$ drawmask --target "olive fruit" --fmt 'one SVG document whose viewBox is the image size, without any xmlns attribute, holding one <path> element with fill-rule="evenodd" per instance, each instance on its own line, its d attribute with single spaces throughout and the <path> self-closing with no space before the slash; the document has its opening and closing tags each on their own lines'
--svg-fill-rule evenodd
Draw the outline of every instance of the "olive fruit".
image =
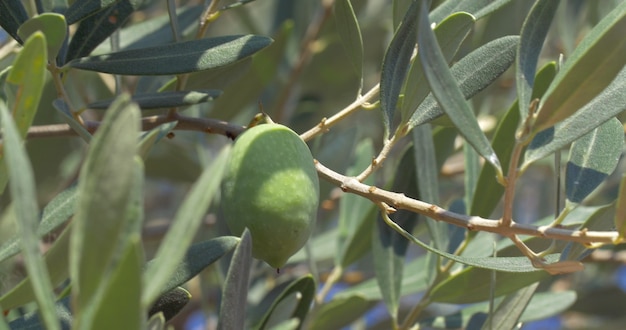
<svg viewBox="0 0 626 330">
<path fill-rule="evenodd" d="M 241 235 L 247 226 L 252 236 L 252 253 L 255 258 L 263 260 L 273 267 L 278 269 L 306 243 L 314 226 L 319 199 L 319 183 L 312 156 L 308 147 L 298 135 L 287 127 L 279 124 L 270 123 L 255 126 L 247 130 L 236 139 L 230 157 L 222 184 L 222 209 L 228 226 L 234 235 Z"/>
</svg>

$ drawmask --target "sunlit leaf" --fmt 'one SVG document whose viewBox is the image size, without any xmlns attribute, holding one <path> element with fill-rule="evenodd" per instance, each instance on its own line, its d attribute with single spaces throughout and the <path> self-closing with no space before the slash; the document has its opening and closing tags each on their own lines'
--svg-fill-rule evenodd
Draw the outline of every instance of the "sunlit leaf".
<svg viewBox="0 0 626 330">
<path fill-rule="evenodd" d="M 248 35 L 249 36 L 227 36 L 187 41 L 148 48 L 123 51 L 73 60 L 68 65 L 74 68 L 107 73 L 129 75 L 162 75 L 188 73 L 223 66 L 243 59 L 266 47 L 271 43 L 271 39 L 265 37 Z"/>
<path fill-rule="evenodd" d="M 493 165 L 499 177 L 503 176 L 499 160 L 496 154 L 493 150 L 488 140 L 482 131 L 472 111 L 456 81 L 452 74 L 438 45 L 433 32 L 430 28 L 425 2 L 422 2 L 419 24 L 418 41 L 420 45 L 420 51 L 418 54 L 433 94 L 444 110 L 461 133 L 465 138 L 485 160 Z"/>
<path fill-rule="evenodd" d="M 63 15 L 52 13 L 44 13 L 28 20 L 19 28 L 18 33 L 23 40 L 25 40 L 31 35 L 38 31 L 42 32 L 46 38 L 47 54 L 48 61 L 54 61 L 65 40 L 67 32 L 67 26 Z"/>
<path fill-rule="evenodd" d="M 626 29 L 626 2 L 622 2 L 590 31 L 567 60 L 555 78 L 553 83 L 542 100 L 539 108 L 539 112 L 535 121 L 534 131 L 537 132 L 550 127 L 575 113 L 609 86 L 614 79 L 623 68 L 626 63 L 626 38 L 622 37 Z"/>
<path fill-rule="evenodd" d="M 350 63 L 353 65 L 355 72 L 361 81 L 360 87 L 362 84 L 363 48 L 363 44 L 360 27 L 350 0 L 337 0 L 334 5 L 335 22 L 337 27 L 337 30 L 348 56 L 350 57 Z"/>
<path fill-rule="evenodd" d="M 612 119 L 576 141 L 572 145 L 569 158 L 566 169 L 565 183 L 567 200 L 574 203 L 579 203 L 613 172 L 619 160 L 624 143 L 624 133 L 622 125 L 620 121 L 616 119 Z"/>
</svg>

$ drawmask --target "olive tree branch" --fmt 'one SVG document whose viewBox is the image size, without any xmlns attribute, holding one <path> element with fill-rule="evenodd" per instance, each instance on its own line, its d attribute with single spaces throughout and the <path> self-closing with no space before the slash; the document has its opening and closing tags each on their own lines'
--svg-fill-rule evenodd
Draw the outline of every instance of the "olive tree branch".
<svg viewBox="0 0 626 330">
<path fill-rule="evenodd" d="M 464 215 L 452 212 L 435 205 L 411 198 L 401 193 L 392 192 L 377 187 L 364 184 L 353 177 L 348 177 L 333 171 L 316 161 L 315 165 L 320 177 L 329 182 L 340 187 L 343 191 L 359 195 L 377 203 L 383 202 L 396 209 L 403 209 L 424 215 L 435 220 L 448 223 L 475 231 L 483 231 L 495 233 L 507 237 L 515 235 L 527 235 L 551 239 L 576 242 L 584 244 L 617 244 L 622 242 L 616 231 L 602 231 L 574 230 L 552 227 L 543 227 L 527 224 L 521 224 L 513 221 L 509 226 L 503 226 L 499 220 L 487 219 L 481 217 Z"/>
</svg>

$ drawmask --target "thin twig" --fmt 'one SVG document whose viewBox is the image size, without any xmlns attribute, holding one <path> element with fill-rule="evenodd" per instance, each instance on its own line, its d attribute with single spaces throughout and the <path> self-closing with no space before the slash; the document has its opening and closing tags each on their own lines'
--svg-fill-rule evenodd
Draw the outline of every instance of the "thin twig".
<svg viewBox="0 0 626 330">
<path fill-rule="evenodd" d="M 328 129 L 347 117 L 352 114 L 357 110 L 367 103 L 373 98 L 378 95 L 380 88 L 380 84 L 378 84 L 373 87 L 365 94 L 359 97 L 353 102 L 349 105 L 331 117 L 322 119 L 319 124 L 299 136 L 305 141 L 308 141 L 320 134 L 327 131 Z"/>
<path fill-rule="evenodd" d="M 483 231 L 495 233 L 508 237 L 512 235 L 528 235 L 537 237 L 550 238 L 587 244 L 593 243 L 608 244 L 617 244 L 622 242 L 616 231 L 600 231 L 574 230 L 562 228 L 541 228 L 537 226 L 512 222 L 510 226 L 502 226 L 498 220 L 488 219 L 476 216 L 469 216 L 452 212 L 435 205 L 411 198 L 401 193 L 392 192 L 377 187 L 364 184 L 353 177 L 348 177 L 333 171 L 316 161 L 315 166 L 321 178 L 339 187 L 345 192 L 353 193 L 364 197 L 374 202 L 383 202 L 396 209 L 403 209 L 424 215 L 435 220 L 442 221 L 474 231 Z"/>
</svg>

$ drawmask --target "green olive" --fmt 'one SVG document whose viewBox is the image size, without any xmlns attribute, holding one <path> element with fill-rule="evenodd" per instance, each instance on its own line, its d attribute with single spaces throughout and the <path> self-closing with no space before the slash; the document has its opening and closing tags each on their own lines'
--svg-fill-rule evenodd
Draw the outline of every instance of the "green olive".
<svg viewBox="0 0 626 330">
<path fill-rule="evenodd" d="M 235 141 L 222 185 L 222 207 L 227 224 L 233 234 L 241 235 L 246 227 L 250 230 L 253 245 L 252 252 L 255 258 L 263 260 L 276 269 L 283 266 L 291 256 L 301 249 L 309 238 L 315 222 L 319 200 L 319 183 L 312 156 L 307 146 L 299 136 L 286 126 L 271 123 L 252 127 L 239 136 Z"/>
</svg>

